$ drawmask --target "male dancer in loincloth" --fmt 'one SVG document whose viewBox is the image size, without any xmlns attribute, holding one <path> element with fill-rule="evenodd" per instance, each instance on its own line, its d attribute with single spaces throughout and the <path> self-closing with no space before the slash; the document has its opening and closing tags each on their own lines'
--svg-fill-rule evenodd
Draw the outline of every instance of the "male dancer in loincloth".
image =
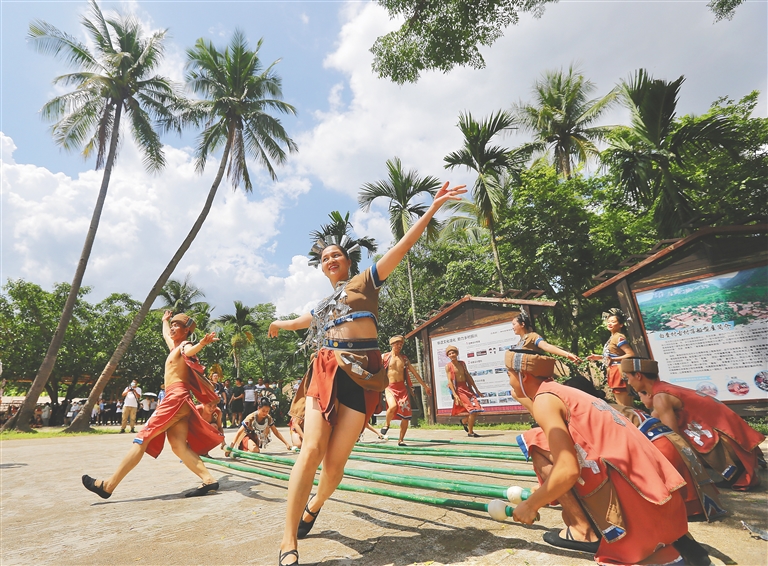
<svg viewBox="0 0 768 566">
<path fill-rule="evenodd" d="M 137 435 L 129 451 L 111 477 L 105 480 L 98 481 L 87 475 L 82 475 L 82 484 L 89 490 L 105 499 L 109 498 L 122 479 L 139 463 L 145 452 L 156 458 L 162 450 L 166 435 L 173 451 L 189 469 L 201 478 L 202 485 L 184 496 L 199 496 L 218 489 L 219 485 L 206 468 L 199 456 L 222 443 L 223 437 L 216 428 L 201 417 L 192 401 L 190 391 L 202 403 L 218 402 L 218 398 L 211 383 L 205 378 L 204 369 L 195 356 L 204 346 L 218 340 L 214 333 L 206 334 L 196 346 L 187 341 L 197 325 L 192 318 L 182 313 L 172 317 L 172 311 L 166 311 L 163 317 L 163 336 L 170 350 L 165 363 L 165 384 L 166 396 L 146 425 Z"/>
<path fill-rule="evenodd" d="M 413 393 L 410 375 L 414 375 L 427 394 L 431 397 L 431 390 L 401 350 L 404 344 L 404 337 L 399 334 L 390 338 L 391 352 L 385 353 L 382 357 L 383 364 L 387 369 L 389 384 L 385 390 L 385 395 L 387 403 L 386 421 L 385 425 L 381 430 L 381 435 L 386 435 L 390 427 L 391 420 L 401 419 L 398 446 L 406 446 L 404 439 L 412 414 L 412 410 L 408 395 L 409 390 Z"/>
</svg>

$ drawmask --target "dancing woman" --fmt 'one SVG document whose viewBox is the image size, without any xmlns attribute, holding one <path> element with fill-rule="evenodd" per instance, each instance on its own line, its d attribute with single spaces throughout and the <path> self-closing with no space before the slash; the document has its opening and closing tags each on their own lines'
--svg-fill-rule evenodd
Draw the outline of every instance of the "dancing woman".
<svg viewBox="0 0 768 566">
<path fill-rule="evenodd" d="M 306 398 L 303 447 L 291 472 L 288 490 L 285 532 L 280 546 L 279 565 L 284 566 L 298 564 L 298 540 L 308 534 L 326 500 L 332 495 L 343 476 L 343 469 L 355 443 L 378 402 L 381 392 L 388 383 L 377 341 L 378 289 L 422 234 L 433 216 L 448 200 L 461 200 L 461 195 L 466 192 L 463 185 L 451 189 L 447 181 L 438 192 L 428 210 L 384 256 L 365 272 L 350 278 L 355 267 L 349 253 L 355 249 L 347 236 L 330 243 L 320 239 L 313 247 L 313 253 L 320 258 L 309 263 L 319 264 L 334 289 L 334 293 L 322 301 L 314 310 L 295 319 L 274 321 L 269 328 L 269 337 L 276 337 L 280 330 L 308 329 L 307 341 L 312 346 L 320 348 L 294 399 L 294 405 Z M 316 494 L 309 500 L 315 474 L 321 462 L 323 466 Z"/>
<path fill-rule="evenodd" d="M 541 354 L 551 354 L 563 357 L 580 365 L 582 361 L 579 357 L 552 344 L 550 344 L 540 335 L 533 331 L 530 318 L 523 310 L 519 315 L 513 319 L 512 324 L 513 332 L 520 337 L 520 343 L 514 348 L 522 349 Z"/>
<path fill-rule="evenodd" d="M 632 399 L 628 391 L 626 382 L 623 378 L 620 366 L 622 360 L 636 355 L 622 332 L 627 320 L 623 312 L 617 308 L 611 308 L 608 312 L 603 314 L 606 326 L 611 333 L 609 340 L 605 344 L 602 354 L 591 354 L 586 359 L 590 361 L 602 361 L 606 368 L 608 385 L 612 390 L 617 403 L 627 406 L 632 406 Z"/>
</svg>

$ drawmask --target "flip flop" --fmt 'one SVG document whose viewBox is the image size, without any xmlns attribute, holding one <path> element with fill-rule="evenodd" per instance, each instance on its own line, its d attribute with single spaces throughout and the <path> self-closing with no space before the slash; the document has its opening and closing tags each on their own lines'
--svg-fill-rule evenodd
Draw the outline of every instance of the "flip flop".
<svg viewBox="0 0 768 566">
<path fill-rule="evenodd" d="M 104 499 L 107 499 L 113 494 L 103 489 L 103 481 L 101 486 L 95 486 L 95 479 L 87 475 L 82 475 L 82 483 L 85 488 L 94 493 L 95 493 Z"/>
<path fill-rule="evenodd" d="M 382 436 L 386 436 L 389 430 L 389 427 L 385 427 L 387 426 L 381 428 L 380 433 Z"/>
<path fill-rule="evenodd" d="M 205 484 L 185 494 L 185 497 L 194 497 L 203 496 L 212 491 L 215 491 L 219 489 L 219 482 L 214 482 L 209 484 Z"/>
<path fill-rule="evenodd" d="M 567 549 L 595 554 L 599 548 L 600 541 L 592 542 L 580 541 L 576 541 L 573 537 L 570 531 L 570 527 L 567 527 L 566 532 L 566 538 L 562 538 L 559 533 L 559 529 L 551 530 L 543 535 L 543 540 L 553 546 Z"/>
<path fill-rule="evenodd" d="M 468 424 L 469 423 L 466 423 L 462 420 L 460 420 L 460 424 L 461 424 L 465 431 L 465 432 L 469 433 Z"/>
</svg>

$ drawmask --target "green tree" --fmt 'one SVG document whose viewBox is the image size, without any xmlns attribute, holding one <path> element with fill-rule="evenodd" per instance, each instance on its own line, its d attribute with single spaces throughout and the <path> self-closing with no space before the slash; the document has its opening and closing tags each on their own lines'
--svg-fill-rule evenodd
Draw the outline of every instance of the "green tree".
<svg viewBox="0 0 768 566">
<path fill-rule="evenodd" d="M 530 144 L 529 149 L 539 152 L 551 150 L 557 170 L 567 178 L 572 176 L 574 158 L 580 163 L 586 162 L 588 158 L 600 155 L 595 142 L 602 140 L 611 127 L 592 125 L 617 98 L 614 90 L 600 99 L 589 99 L 596 86 L 571 65 L 566 73 L 561 70 L 545 72 L 543 78 L 535 82 L 534 93 L 535 101 L 531 104 L 517 103 L 513 110 L 516 123 L 534 135 L 534 141 Z"/>
<path fill-rule="evenodd" d="M 295 108 L 282 101 L 281 79 L 272 71 L 277 62 L 264 69 L 259 56 L 261 39 L 254 51 L 250 50 L 243 34 L 236 30 L 229 46 L 221 51 L 201 38 L 188 53 L 186 84 L 203 99 L 192 102 L 179 98 L 175 98 L 175 109 L 179 116 L 167 119 L 166 126 L 180 129 L 182 125 L 203 125 L 195 152 L 197 172 L 202 173 L 211 153 L 223 145 L 223 151 L 218 170 L 201 211 L 189 232 L 149 292 L 142 305 L 92 390 L 85 408 L 89 410 L 98 398 L 161 290 L 195 239 L 208 215 L 226 169 L 233 189 L 242 184 L 246 192 L 252 192 L 252 184 L 246 160 L 250 156 L 267 169 L 272 179 L 276 180 L 275 165 L 284 163 L 287 153 L 298 149 L 279 121 L 270 112 L 295 114 Z M 86 420 L 77 418 L 71 425 L 70 430 L 83 430 L 89 428 Z"/>
<path fill-rule="evenodd" d="M 93 49 L 44 21 L 37 20 L 30 24 L 28 36 L 32 45 L 40 51 L 62 57 L 78 70 L 53 79 L 55 84 L 76 87 L 71 91 L 55 97 L 43 106 L 42 117 L 55 121 L 51 131 L 55 142 L 67 150 L 82 150 L 82 155 L 87 158 L 96 152 L 96 168 L 104 168 L 101 185 L 79 261 L 59 323 L 30 390 L 18 414 L 18 425 L 10 420 L 3 428 L 15 427 L 21 430 L 30 430 L 28 423 L 38 398 L 50 376 L 72 314 L 95 238 L 118 149 L 123 111 L 128 118 L 132 135 L 144 157 L 144 165 L 151 171 L 158 171 L 165 163 L 160 139 L 151 120 L 168 116 L 168 106 L 174 95 L 172 86 L 167 79 L 153 74 L 162 59 L 165 31 L 156 32 L 149 37 L 144 37 L 139 20 L 130 16 L 105 17 L 96 2 L 91 0 L 91 18 L 83 17 L 81 22 L 93 45 Z"/>
<path fill-rule="evenodd" d="M 240 371 L 242 363 L 242 355 L 247 346 L 254 340 L 254 333 L 258 324 L 252 315 L 252 309 L 241 302 L 242 301 L 234 301 L 235 309 L 235 314 L 225 314 L 218 318 L 218 321 L 227 327 L 232 335 L 230 340 L 231 348 L 230 352 L 233 358 L 236 371 L 236 378 L 240 378 Z"/>
<path fill-rule="evenodd" d="M 159 297 L 164 301 L 159 310 L 171 310 L 174 314 L 185 313 L 198 309 L 206 303 L 197 300 L 205 297 L 205 293 L 190 282 L 190 277 L 188 274 L 183 282 L 170 278 L 159 293 Z"/>
<path fill-rule="evenodd" d="M 499 111 L 481 122 L 477 122 L 469 112 L 460 114 L 458 125 L 464 137 L 463 148 L 444 157 L 446 168 L 452 169 L 458 166 L 462 166 L 478 174 L 472 189 L 472 197 L 480 224 L 490 232 L 490 243 L 497 270 L 496 274 L 501 293 L 505 293 L 505 283 L 496 241 L 495 225 L 500 209 L 506 205 L 507 193 L 500 180 L 504 174 L 515 167 L 514 154 L 507 148 L 490 145 L 494 137 L 512 127 L 513 119 L 511 113 Z"/>
<path fill-rule="evenodd" d="M 690 193 L 694 209 L 701 215 L 694 220 L 697 225 L 734 225 L 755 222 L 765 222 L 768 217 L 768 118 L 758 116 L 753 113 L 758 103 L 759 91 L 754 91 L 737 102 L 728 98 L 720 98 L 714 102 L 708 112 L 699 117 L 685 116 L 680 119 L 681 124 L 704 122 L 718 116 L 727 118 L 735 128 L 735 136 L 738 142 L 734 150 L 738 152 L 738 159 L 734 159 L 732 152 L 715 148 L 710 152 L 695 152 L 689 156 L 683 172 L 699 190 Z"/>
<path fill-rule="evenodd" d="M 683 76 L 671 82 L 652 78 L 643 68 L 620 85 L 620 93 L 631 114 L 631 127 L 617 128 L 609 140 L 609 147 L 602 156 L 615 173 L 618 184 L 624 189 L 631 200 L 645 210 L 652 210 L 654 220 L 662 237 L 673 237 L 681 234 L 698 213 L 690 195 L 700 189 L 688 172 L 688 164 L 692 156 L 708 155 L 717 150 L 726 150 L 735 158 L 738 145 L 734 123 L 725 115 L 711 115 L 704 119 L 679 122 L 675 120 L 680 87 L 685 80 Z"/>
<path fill-rule="evenodd" d="M 415 170 L 404 172 L 399 157 L 387 161 L 388 179 L 363 185 L 358 197 L 358 202 L 362 210 L 368 211 L 375 200 L 381 198 L 388 199 L 390 227 L 395 241 L 401 240 L 414 221 L 423 216 L 428 207 L 422 202 L 414 202 L 426 194 L 434 196 L 441 184 L 437 178 L 430 176 L 420 178 Z M 417 314 L 409 250 L 405 257 L 408 278 L 412 320 L 415 326 L 417 319 Z M 427 240 L 436 239 L 439 231 L 439 222 L 433 217 L 427 226 L 426 233 Z M 418 367 L 421 367 L 421 351 L 417 340 L 416 346 Z"/>
<path fill-rule="evenodd" d="M 386 8 L 391 18 L 404 18 L 404 22 L 398 30 L 377 38 L 370 51 L 374 54 L 373 69 L 379 77 L 389 79 L 399 84 L 417 81 L 421 72 L 429 70 L 449 71 L 456 66 L 469 66 L 477 69 L 486 67 L 479 46 L 491 46 L 501 36 L 509 25 L 517 23 L 520 13 L 532 12 L 538 15 L 543 11 L 544 5 L 555 0 L 378 0 L 379 4 Z"/>
<path fill-rule="evenodd" d="M 725 19 L 731 20 L 737 7 L 745 2 L 745 0 L 710 0 L 707 6 L 713 11 L 716 17 L 716 22 Z"/>
</svg>

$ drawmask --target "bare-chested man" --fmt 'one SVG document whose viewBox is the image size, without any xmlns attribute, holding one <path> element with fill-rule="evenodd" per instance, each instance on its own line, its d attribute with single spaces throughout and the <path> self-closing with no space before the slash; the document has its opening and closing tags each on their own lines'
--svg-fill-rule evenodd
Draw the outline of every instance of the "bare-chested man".
<svg viewBox="0 0 768 566">
<path fill-rule="evenodd" d="M 391 352 L 385 354 L 382 358 L 384 365 L 387 369 L 389 384 L 385 391 L 387 404 L 386 423 L 381 430 L 381 435 L 386 435 L 390 427 L 391 420 L 401 419 L 398 446 L 406 446 L 404 439 L 412 415 L 412 411 L 408 395 L 408 389 L 413 393 L 410 375 L 414 376 L 424 389 L 427 395 L 431 396 L 431 390 L 421 377 L 405 355 L 401 353 L 405 337 L 398 335 L 390 338 Z"/>
<path fill-rule="evenodd" d="M 122 479 L 139 463 L 145 452 L 156 458 L 162 450 L 166 435 L 173 451 L 189 469 L 201 478 L 202 485 L 184 496 L 199 496 L 218 489 L 219 485 L 206 468 L 199 456 L 223 442 L 223 435 L 201 417 L 191 399 L 190 390 L 201 403 L 219 402 L 211 383 L 204 376 L 204 369 L 195 356 L 206 345 L 218 340 L 214 333 L 207 334 L 195 346 L 186 340 L 196 327 L 195 321 L 184 313 L 172 317 L 172 311 L 166 311 L 163 317 L 163 336 L 170 350 L 165 365 L 165 397 L 145 426 L 137 435 L 130 450 L 111 477 L 105 480 L 99 481 L 87 475 L 81 476 L 84 487 L 105 499 L 109 498 Z"/>
</svg>

